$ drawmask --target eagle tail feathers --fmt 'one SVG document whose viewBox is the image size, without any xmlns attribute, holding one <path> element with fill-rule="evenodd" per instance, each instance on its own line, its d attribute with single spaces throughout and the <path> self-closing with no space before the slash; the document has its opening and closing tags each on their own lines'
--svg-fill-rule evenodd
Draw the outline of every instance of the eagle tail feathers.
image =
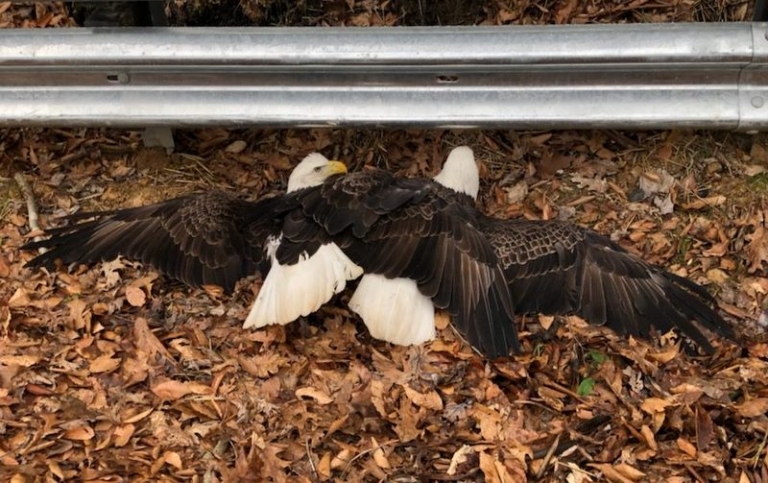
<svg viewBox="0 0 768 483">
<path fill-rule="evenodd" d="M 411 279 L 401 278 L 389 279 L 379 274 L 365 274 L 349 302 L 349 307 L 361 317 L 373 338 L 404 346 L 420 344 L 435 339 L 434 306 L 431 299 L 420 293 L 417 283 Z"/>
</svg>

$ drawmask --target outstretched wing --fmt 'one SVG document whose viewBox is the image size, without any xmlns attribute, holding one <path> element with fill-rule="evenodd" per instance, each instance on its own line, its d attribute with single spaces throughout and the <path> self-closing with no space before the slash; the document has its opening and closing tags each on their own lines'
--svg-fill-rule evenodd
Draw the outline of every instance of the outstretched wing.
<svg viewBox="0 0 768 483">
<path fill-rule="evenodd" d="M 57 258 L 66 263 L 91 263 L 115 258 L 119 255 L 153 265 L 158 271 L 192 286 L 207 284 L 219 285 L 230 293 L 238 280 L 256 272 L 263 257 L 263 246 L 268 235 L 279 233 L 279 225 L 271 215 L 271 210 L 282 201 L 277 196 L 254 203 L 245 201 L 225 192 L 213 191 L 200 194 L 190 195 L 151 205 L 108 212 L 85 213 L 71 216 L 71 221 L 90 219 L 50 230 L 51 238 L 27 244 L 24 249 L 48 248 L 47 252 L 31 260 L 26 267 L 51 266 Z"/>
<path fill-rule="evenodd" d="M 716 302 L 701 286 L 650 264 L 629 253 L 608 239 L 592 231 L 568 223 L 553 221 L 501 220 L 485 217 L 481 221 L 481 228 L 492 245 L 505 271 L 516 310 L 525 313 L 561 314 L 576 313 L 591 323 L 606 325 L 621 334 L 648 338 L 652 327 L 664 332 L 676 328 L 709 353 L 713 350 L 709 340 L 692 321 L 727 338 L 736 339 L 734 331 L 712 307 Z"/>
<path fill-rule="evenodd" d="M 477 349 L 492 357 L 508 355 L 510 348 L 519 349 L 513 318 L 513 310 L 505 278 L 492 247 L 476 226 L 476 211 L 460 195 L 430 180 L 398 178 L 383 171 L 365 171 L 348 175 L 301 194 L 301 215 L 286 215 L 283 230 L 284 241 L 277 253 L 279 263 L 291 263 L 304 251 L 311 252 L 312 244 L 331 241 L 337 244 L 351 260 L 369 273 L 382 274 L 389 278 L 408 278 L 416 281 L 421 293 L 430 298 L 437 307 L 446 309 L 454 318 L 456 326 Z"/>
</svg>

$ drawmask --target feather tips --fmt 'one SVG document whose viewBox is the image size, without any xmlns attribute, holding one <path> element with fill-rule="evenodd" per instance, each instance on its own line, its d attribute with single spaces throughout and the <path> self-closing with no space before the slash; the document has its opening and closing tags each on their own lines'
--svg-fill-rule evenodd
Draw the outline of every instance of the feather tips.
<svg viewBox="0 0 768 483">
<path fill-rule="evenodd" d="M 362 269 L 350 261 L 334 243 L 320 246 L 316 252 L 309 256 L 303 254 L 295 264 L 285 265 L 278 262 L 274 253 L 279 239 L 269 244 L 268 251 L 273 251 L 273 264 L 242 327 L 244 328 L 259 328 L 269 325 L 290 323 L 299 317 L 308 315 L 317 310 L 335 294 L 345 289 L 346 282 L 362 275 Z"/>
<path fill-rule="evenodd" d="M 578 314 L 591 323 L 605 325 L 620 334 L 648 338 L 653 327 L 664 332 L 676 328 L 707 352 L 714 350 L 711 343 L 693 321 L 705 328 L 732 340 L 736 338 L 733 330 L 712 307 L 714 300 L 701 286 L 649 264 L 597 233 L 571 224 L 553 221 L 501 220 L 484 217 L 481 227 L 493 246 L 504 268 L 518 312 L 531 313 L 538 312 L 550 315 L 572 313 Z"/>
</svg>

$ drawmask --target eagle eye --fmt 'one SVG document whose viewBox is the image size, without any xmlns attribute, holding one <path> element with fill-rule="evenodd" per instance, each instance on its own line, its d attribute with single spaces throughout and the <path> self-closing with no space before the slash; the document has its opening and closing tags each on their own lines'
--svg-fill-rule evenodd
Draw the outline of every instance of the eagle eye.
<svg viewBox="0 0 768 483">
<path fill-rule="evenodd" d="M 320 172 L 322 170 L 322 166 L 318 166 L 313 169 L 314 172 Z"/>
</svg>

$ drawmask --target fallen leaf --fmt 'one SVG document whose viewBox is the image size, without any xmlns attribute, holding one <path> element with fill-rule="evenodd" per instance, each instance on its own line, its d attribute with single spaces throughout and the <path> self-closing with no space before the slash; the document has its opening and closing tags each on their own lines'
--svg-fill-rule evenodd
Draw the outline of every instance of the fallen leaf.
<svg viewBox="0 0 768 483">
<path fill-rule="evenodd" d="M 174 359 L 159 339 L 157 338 L 149 327 L 146 319 L 142 317 L 137 317 L 134 322 L 133 331 L 137 347 L 151 357 L 158 353 L 168 361 L 172 361 Z"/>
<path fill-rule="evenodd" d="M 642 174 L 638 180 L 638 186 L 643 192 L 646 198 L 654 194 L 665 194 L 669 193 L 675 183 L 675 178 L 662 168 L 659 168 L 654 171 L 649 171 Z"/>
<path fill-rule="evenodd" d="M 135 431 L 135 426 L 132 424 L 124 424 L 117 427 L 114 432 L 113 435 L 114 438 L 113 443 L 115 447 L 121 447 L 126 445 L 130 440 Z"/>
<path fill-rule="evenodd" d="M 621 474 L 632 481 L 639 481 L 645 478 L 646 474 L 640 471 L 634 467 L 626 463 L 618 463 L 613 467 Z"/>
<path fill-rule="evenodd" d="M 28 306 L 31 302 L 28 292 L 23 288 L 19 287 L 13 294 L 7 303 L 10 308 L 20 308 Z"/>
<path fill-rule="evenodd" d="M 75 298 L 68 302 L 68 306 L 70 310 L 70 317 L 73 323 L 73 328 L 77 330 L 81 330 L 85 329 L 88 333 L 91 325 L 91 313 L 88 309 L 85 301 L 79 298 Z"/>
<path fill-rule="evenodd" d="M 316 388 L 308 387 L 304 387 L 296 390 L 295 392 L 296 396 L 300 398 L 305 397 L 309 397 L 317 401 L 317 403 L 323 405 L 330 404 L 334 400 L 329 396 Z"/>
<path fill-rule="evenodd" d="M 224 149 L 226 153 L 238 154 L 242 152 L 247 146 L 246 142 L 242 140 L 236 140 L 231 143 Z"/>
<path fill-rule="evenodd" d="M 415 405 L 426 408 L 439 411 L 443 409 L 443 402 L 439 395 L 436 391 L 432 390 L 422 393 L 416 391 L 407 385 L 403 386 L 406 395 Z"/>
<path fill-rule="evenodd" d="M 621 473 L 613 466 L 611 464 L 589 463 L 589 467 L 595 468 L 602 472 L 604 477 L 609 481 L 617 483 L 633 483 L 633 480 L 625 476 Z"/>
<path fill-rule="evenodd" d="M 435 311 L 435 328 L 438 330 L 443 330 L 447 328 L 450 324 L 450 316 L 446 312 L 442 311 Z"/>
<path fill-rule="evenodd" d="M 144 419 L 154 411 L 153 407 L 148 409 L 123 419 L 123 424 L 129 424 L 138 422 Z"/>
<path fill-rule="evenodd" d="M 696 456 L 696 447 L 689 441 L 682 436 L 677 439 L 677 445 L 679 449 L 692 458 Z"/>
<path fill-rule="evenodd" d="M 177 452 L 171 451 L 166 451 L 164 454 L 163 459 L 165 463 L 173 467 L 177 470 L 181 471 L 183 468 L 181 457 Z"/>
<path fill-rule="evenodd" d="M 480 463 L 479 464 L 481 470 L 485 478 L 486 483 L 513 483 L 514 480 L 504 466 L 504 464 L 495 457 L 482 450 L 479 454 Z"/>
<path fill-rule="evenodd" d="M 165 400 L 176 400 L 193 392 L 188 384 L 178 381 L 169 379 L 156 384 L 151 387 L 152 392 L 158 397 Z"/>
<path fill-rule="evenodd" d="M 662 412 L 668 407 L 676 405 L 678 403 L 671 402 L 664 399 L 651 397 L 652 398 L 646 398 L 641 404 L 641 409 L 645 412 L 649 414 L 653 414 L 658 412 Z"/>
<path fill-rule="evenodd" d="M 140 307 L 144 305 L 146 301 L 146 294 L 141 288 L 133 286 L 127 286 L 125 289 L 125 293 L 126 299 L 130 305 L 136 307 Z"/>
<path fill-rule="evenodd" d="M 749 242 L 745 248 L 746 254 L 746 258 L 749 263 L 748 272 L 751 273 L 761 270 L 764 262 L 768 261 L 768 237 L 765 228 L 758 224 L 752 234 L 746 237 Z"/>
<path fill-rule="evenodd" d="M 343 449 L 334 456 L 331 460 L 330 465 L 331 469 L 337 469 L 342 468 L 347 466 L 353 456 L 353 452 L 348 449 Z"/>
<path fill-rule="evenodd" d="M 38 363 L 41 359 L 41 357 L 36 355 L 6 355 L 4 356 L 0 356 L 0 364 L 5 365 L 14 365 L 26 367 L 30 367 Z"/>
<path fill-rule="evenodd" d="M 740 404 L 742 405 L 735 406 L 737 413 L 743 417 L 750 418 L 765 416 L 768 411 L 768 398 L 755 398 Z"/>
<path fill-rule="evenodd" d="M 78 441 L 86 441 L 90 440 L 94 437 L 95 433 L 93 429 L 89 426 L 81 426 L 74 428 L 70 429 L 64 432 L 63 437 L 66 439 Z"/>
<path fill-rule="evenodd" d="M 640 432 L 644 438 L 649 447 L 653 452 L 658 451 L 658 445 L 655 439 L 655 436 L 652 431 L 648 425 L 642 425 Z"/>
<path fill-rule="evenodd" d="M 526 181 L 521 181 L 512 186 L 504 188 L 504 190 L 506 193 L 506 200 L 508 204 L 514 204 L 522 202 L 526 198 L 528 194 L 528 185 Z"/>
<path fill-rule="evenodd" d="M 104 373 L 113 371 L 120 366 L 121 360 L 116 358 L 112 358 L 111 354 L 106 354 L 96 358 L 90 363 L 89 367 L 89 371 L 96 374 L 100 373 Z"/>
<path fill-rule="evenodd" d="M 374 461 L 380 468 L 385 469 L 390 469 L 391 466 L 382 448 L 374 437 L 371 437 L 371 442 L 373 450 L 373 455 Z"/>
<path fill-rule="evenodd" d="M 456 474 L 458 466 L 466 463 L 468 455 L 476 451 L 470 446 L 465 444 L 456 451 L 453 455 L 450 462 L 449 467 L 446 472 L 449 476 L 453 476 Z"/>
<path fill-rule="evenodd" d="M 330 452 L 326 452 L 321 458 L 317 465 L 317 470 L 319 475 L 325 479 L 330 478 L 332 470 L 331 467 L 332 456 Z"/>
</svg>

